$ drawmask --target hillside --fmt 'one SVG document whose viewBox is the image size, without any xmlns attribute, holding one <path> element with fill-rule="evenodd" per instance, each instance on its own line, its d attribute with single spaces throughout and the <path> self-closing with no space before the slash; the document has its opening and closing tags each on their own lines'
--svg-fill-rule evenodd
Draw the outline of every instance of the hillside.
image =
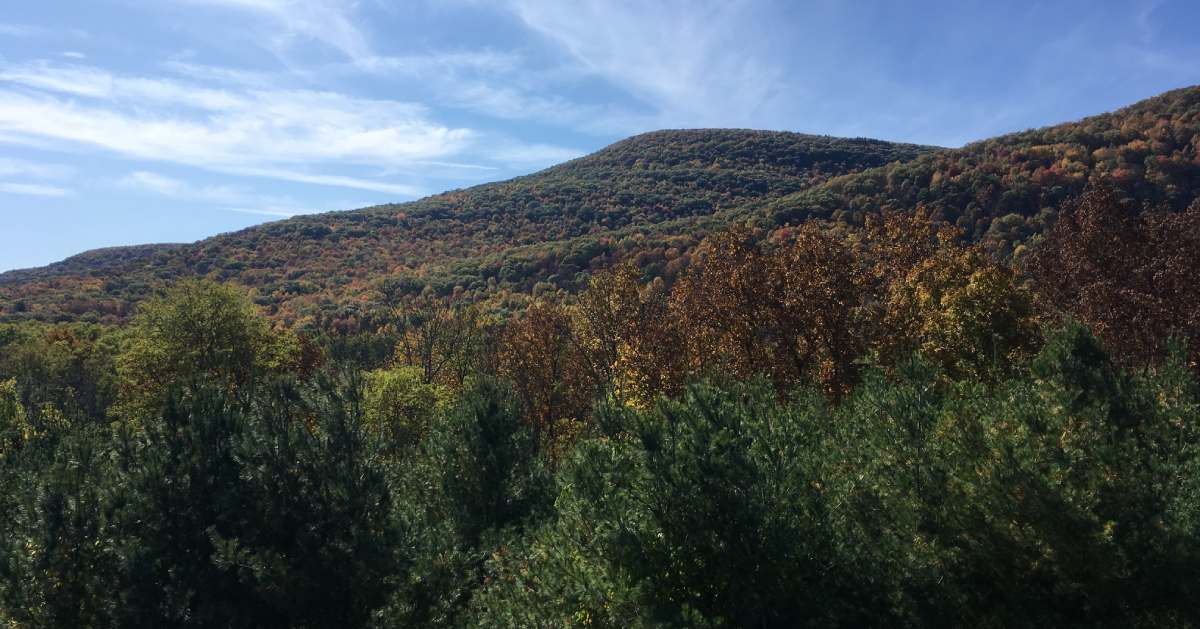
<svg viewBox="0 0 1200 629">
<path fill-rule="evenodd" d="M 353 317 L 353 305 L 380 276 L 406 275 L 445 292 L 456 287 L 481 293 L 499 287 L 528 292 L 541 280 L 566 288 L 574 287 L 576 275 L 611 263 L 613 237 L 621 230 L 708 219 L 727 209 L 755 205 L 801 191 L 830 178 L 908 159 L 933 149 L 864 139 L 843 139 L 787 133 L 743 130 L 691 130 L 648 133 L 621 141 L 596 153 L 525 177 L 441 194 L 414 202 L 293 218 L 207 239 L 191 245 L 118 248 L 89 252 L 43 268 L 0 274 L 0 302 L 5 318 L 117 320 L 127 315 L 132 305 L 163 284 L 180 278 L 198 276 L 234 281 L 257 289 L 259 303 L 274 315 L 292 322 L 316 316 L 338 319 Z M 527 260 L 531 247 L 555 252 L 548 263 L 540 253 L 533 262 Z M 694 245 L 693 237 L 678 247 Z"/>
<path fill-rule="evenodd" d="M 44 268 L 0 274 L 0 318 L 121 320 L 137 302 L 170 280 L 197 276 L 233 281 L 257 289 L 257 301 L 272 316 L 290 323 L 359 320 L 380 277 L 410 278 L 411 290 L 462 291 L 473 297 L 577 288 L 591 271 L 632 257 L 647 274 L 673 278 L 688 262 L 688 253 L 704 235 L 738 220 L 769 230 L 820 218 L 860 226 L 866 216 L 887 209 L 909 210 L 923 205 L 1002 255 L 1022 254 L 1022 245 L 1053 222 L 1059 203 L 1080 193 L 1093 179 L 1104 178 L 1135 201 L 1178 210 L 1188 205 L 1200 189 L 1200 86 L 1165 93 L 1120 110 L 1065 124 L 1001 136 L 952 149 L 750 130 L 661 131 L 632 137 L 593 154 L 525 177 L 436 195 L 415 202 L 293 218 L 185 245 L 109 249 L 87 253 Z"/>
<path fill-rule="evenodd" d="M 1200 86 L 1171 91 L 1119 110 L 1070 123 L 1001 136 L 970 144 L 960 149 L 928 153 L 916 159 L 834 179 L 816 187 L 787 196 L 769 204 L 770 223 L 780 225 L 822 217 L 861 225 L 864 216 L 889 208 L 903 210 L 924 206 L 938 216 L 961 227 L 970 240 L 986 242 L 1004 254 L 1051 224 L 1062 201 L 1081 193 L 1091 179 L 1103 178 L 1133 199 L 1152 206 L 1181 211 L 1200 193 Z"/>
</svg>

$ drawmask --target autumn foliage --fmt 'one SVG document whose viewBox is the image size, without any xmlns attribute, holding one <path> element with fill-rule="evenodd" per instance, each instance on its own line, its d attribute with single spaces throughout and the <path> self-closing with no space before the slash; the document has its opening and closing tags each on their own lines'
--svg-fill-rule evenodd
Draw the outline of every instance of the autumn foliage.
<svg viewBox="0 0 1200 629">
<path fill-rule="evenodd" d="M 1073 317 L 1089 326 L 1114 354 L 1132 365 L 1162 359 L 1171 336 L 1187 341 L 1194 366 L 1200 349 L 1200 201 L 1195 202 L 1185 211 L 1145 210 L 1110 186 L 1099 186 L 1064 207 L 1061 216 L 1029 261 L 1028 272 L 1036 282 L 1042 307 L 1052 317 Z"/>
<path fill-rule="evenodd" d="M 782 398 L 800 387 L 815 386 L 834 401 L 848 394 L 869 365 L 895 366 L 916 352 L 941 366 L 951 377 L 994 378 L 1038 348 L 1039 331 L 1030 296 L 1010 267 L 994 262 L 978 247 L 961 245 L 954 232 L 920 212 L 910 215 L 888 214 L 850 241 L 817 224 L 767 235 L 742 226 L 714 235 L 699 245 L 688 270 L 669 288 L 660 280 L 642 283 L 638 269 L 630 263 L 595 274 L 584 292 L 564 301 L 539 300 L 507 325 L 497 347 L 500 372 L 515 383 L 531 421 L 551 443 L 561 436 L 563 423 L 587 417 L 593 400 L 604 399 L 622 406 L 645 409 L 659 396 L 676 396 L 688 382 L 704 377 L 735 381 L 764 375 Z"/>
</svg>

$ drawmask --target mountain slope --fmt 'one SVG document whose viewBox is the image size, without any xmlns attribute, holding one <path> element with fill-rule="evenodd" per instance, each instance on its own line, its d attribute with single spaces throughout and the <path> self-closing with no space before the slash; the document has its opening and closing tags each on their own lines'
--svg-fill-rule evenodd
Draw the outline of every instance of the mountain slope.
<svg viewBox="0 0 1200 629">
<path fill-rule="evenodd" d="M 690 130 L 647 133 L 622 141 L 591 155 L 513 180 L 448 192 L 415 202 L 293 218 L 211 238 L 194 244 L 98 250 L 39 269 L 0 274 L 0 308 L 6 318 L 115 320 L 127 314 L 133 304 L 166 282 L 193 276 L 235 281 L 257 289 L 259 302 L 275 315 L 292 322 L 311 317 L 342 319 L 354 316 L 353 305 L 379 276 L 410 275 L 417 286 L 432 282 L 438 290 L 460 289 L 482 293 L 502 287 L 527 292 L 538 282 L 550 279 L 558 286 L 573 288 L 577 275 L 610 261 L 604 239 L 627 229 L 711 217 L 725 210 L 781 198 L 837 176 L 915 157 L 933 148 L 876 141 L 745 130 Z M 567 260 L 555 260 L 553 272 L 534 264 L 497 262 L 506 252 L 572 242 Z"/>
</svg>

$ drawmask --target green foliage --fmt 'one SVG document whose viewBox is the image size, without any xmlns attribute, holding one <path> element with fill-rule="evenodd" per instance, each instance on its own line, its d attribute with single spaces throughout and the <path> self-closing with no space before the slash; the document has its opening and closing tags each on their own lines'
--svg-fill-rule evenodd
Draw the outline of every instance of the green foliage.
<svg viewBox="0 0 1200 629">
<path fill-rule="evenodd" d="M 1190 605 L 1196 542 L 1190 531 L 1164 525 L 1172 503 L 1181 497 L 1181 473 L 1188 468 L 1197 436 L 1194 421 L 1180 422 L 1180 414 L 1196 412 L 1195 388 L 1178 366 L 1152 376 L 1123 375 L 1082 331 L 1073 329 L 1051 336 L 1029 375 L 1011 379 L 989 390 L 977 384 L 939 385 L 928 367 L 913 366 L 896 384 L 877 378 L 865 383 L 842 411 L 846 415 L 828 446 L 851 473 L 831 477 L 830 489 L 849 510 L 842 543 L 893 583 L 898 610 L 920 624 L 981 625 L 1070 624 L 1126 626 L 1171 618 L 1195 618 Z"/>
<path fill-rule="evenodd" d="M 394 447 L 401 448 L 416 444 L 427 434 L 437 413 L 451 401 L 452 394 L 448 388 L 442 385 L 426 383 L 421 368 L 404 366 L 378 370 L 366 373 L 363 406 L 364 419 L 369 430 Z"/>
<path fill-rule="evenodd" d="M 601 626 L 717 625 L 750 626 L 826 625 L 864 602 L 846 590 L 833 556 L 826 504 L 819 487 L 816 424 L 826 408 L 819 396 L 806 400 L 813 408 L 777 406 L 773 389 L 762 382 L 725 391 L 708 385 L 691 386 L 679 402 L 664 402 L 646 412 L 625 411 L 617 435 L 583 443 L 560 474 L 555 520 L 530 536 L 527 545 L 493 560 L 491 584 L 475 602 L 480 622 L 492 626 L 596 625 Z"/>
<path fill-rule="evenodd" d="M 1016 626 L 1189 624 L 1196 621 L 1196 506 L 1197 388 L 1181 359 L 1154 373 L 1131 374 L 1116 367 L 1086 332 L 1074 327 L 1052 336 L 1029 370 L 992 385 L 948 382 L 930 364 L 910 363 L 891 378 L 875 372 L 836 408 L 807 393 L 783 405 L 765 388 L 691 386 L 683 398 L 644 412 L 624 410 L 623 431 L 581 445 L 559 475 L 556 517 L 492 559 L 488 584 L 472 603 L 480 624 L 637 626 L 725 624 L 740 626 Z"/>
<path fill-rule="evenodd" d="M 401 494 L 396 505 L 400 519 L 412 533 L 413 567 L 387 607 L 380 614 L 380 626 L 455 625 L 479 580 L 484 559 L 508 542 L 510 537 L 548 509 L 548 478 L 543 464 L 535 457 L 533 430 L 521 418 L 519 401 L 507 386 L 488 380 L 478 380 L 466 389 L 453 409 L 435 424 L 414 457 L 397 470 Z"/>
<path fill-rule="evenodd" d="M 733 626 L 1099 626 L 1186 625 L 1200 621 L 1195 583 L 1200 583 L 1200 388 L 1180 345 L 1154 369 L 1130 370 L 1113 361 L 1087 329 L 1072 325 L 1050 334 L 1037 354 L 989 376 L 945 373 L 941 361 L 899 361 L 888 371 L 872 371 L 835 405 L 817 391 L 802 390 L 785 399 L 769 381 L 690 384 L 674 399 L 661 398 L 645 408 L 603 403 L 582 439 L 553 459 L 535 447 L 535 430 L 509 386 L 480 376 L 451 401 L 410 368 L 373 373 L 366 387 L 318 376 L 277 380 L 256 369 L 234 387 L 219 377 L 167 392 L 160 411 L 114 425 L 64 420 L 52 404 L 31 419 L 12 380 L 0 387 L 0 411 L 10 445 L 0 463 L 0 618 L 18 626 Z M 375 428 L 382 417 L 420 418 L 427 432 L 404 447 Z"/>
<path fill-rule="evenodd" d="M 118 360 L 122 389 L 121 413 L 129 417 L 137 417 L 161 408 L 172 387 L 190 383 L 208 383 L 234 390 L 247 385 L 257 376 L 281 372 L 291 367 L 299 348 L 293 336 L 273 333 L 270 323 L 258 314 L 244 294 L 232 287 L 206 282 L 185 282 L 171 289 L 163 297 L 144 303 L 126 333 L 127 341 Z"/>
<path fill-rule="evenodd" d="M 25 408 L 35 414 L 48 404 L 73 419 L 100 421 L 104 419 L 105 412 L 117 396 L 117 383 L 115 357 L 119 350 L 118 333 L 112 329 L 89 324 L 24 324 L 4 326 L 0 333 L 0 379 L 13 378 L 18 397 Z"/>
<path fill-rule="evenodd" d="M 306 392 L 283 386 L 262 391 L 250 401 L 231 400 L 223 389 L 201 388 L 186 398 L 172 397 L 161 417 L 144 422 L 138 431 L 103 432 L 95 428 L 72 433 L 55 451 L 55 459 L 35 470 L 34 485 L 20 495 L 29 502 L 17 519 L 7 559 L 18 562 L 3 590 L 24 623 L 52 626 L 162 626 L 283 627 L 362 626 L 389 590 L 386 576 L 403 563 L 397 529 L 390 520 L 390 496 L 377 451 L 360 427 L 354 408 L 328 387 Z"/>
<path fill-rule="evenodd" d="M 112 541 L 111 505 L 118 486 L 113 481 L 113 469 L 99 428 L 88 425 L 51 442 L 41 439 L 27 444 L 17 455 L 0 462 L 0 485 L 5 491 L 0 503 L 4 507 L 3 534 L 0 538 L 0 620 L 6 612 L 17 626 L 116 626 L 120 600 L 113 588 L 118 574 Z"/>
<path fill-rule="evenodd" d="M 18 397 L 15 379 L 0 382 L 0 457 L 5 457 L 22 446 L 27 439 L 28 425 L 25 411 Z"/>
<path fill-rule="evenodd" d="M 489 531 L 517 524 L 539 504 L 542 470 L 534 455 L 533 431 L 523 421 L 517 396 L 505 385 L 489 380 L 481 380 L 465 393 L 457 405 L 431 433 L 422 451 L 426 464 L 438 472 L 434 479 L 440 504 L 435 507 L 456 526 L 459 536 L 471 543 L 478 541 Z"/>
</svg>

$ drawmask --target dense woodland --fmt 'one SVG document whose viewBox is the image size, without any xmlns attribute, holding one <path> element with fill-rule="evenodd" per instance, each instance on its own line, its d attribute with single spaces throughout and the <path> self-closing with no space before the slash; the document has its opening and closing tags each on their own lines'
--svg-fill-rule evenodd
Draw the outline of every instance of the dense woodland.
<svg viewBox="0 0 1200 629">
<path fill-rule="evenodd" d="M 51 266 L 0 275 L 0 622 L 14 627 L 801 626 L 1199 626 L 1200 611 L 1200 88 L 1188 88 L 1080 122 L 1001 137 L 954 150 L 757 131 L 672 131 L 642 135 L 535 175 L 397 205 L 290 219 L 196 243 L 96 251 Z"/>
<path fill-rule="evenodd" d="M 1100 180 L 1055 208 L 1056 221 L 1023 255 L 1004 258 L 934 209 L 865 216 L 862 228 L 842 233 L 816 221 L 768 233 L 745 223 L 715 232 L 694 246 L 677 277 L 648 276 L 634 259 L 594 272 L 577 293 L 542 292 L 509 315 L 463 292 L 416 291 L 406 276 L 372 284 L 370 329 L 293 327 L 269 317 L 245 287 L 206 280 L 182 280 L 139 305 L 126 325 L 27 320 L 0 327 L 0 622 L 15 627 L 704 626 L 1195 626 L 1200 618 L 1200 205 L 1147 207 L 1115 183 Z"/>
</svg>

